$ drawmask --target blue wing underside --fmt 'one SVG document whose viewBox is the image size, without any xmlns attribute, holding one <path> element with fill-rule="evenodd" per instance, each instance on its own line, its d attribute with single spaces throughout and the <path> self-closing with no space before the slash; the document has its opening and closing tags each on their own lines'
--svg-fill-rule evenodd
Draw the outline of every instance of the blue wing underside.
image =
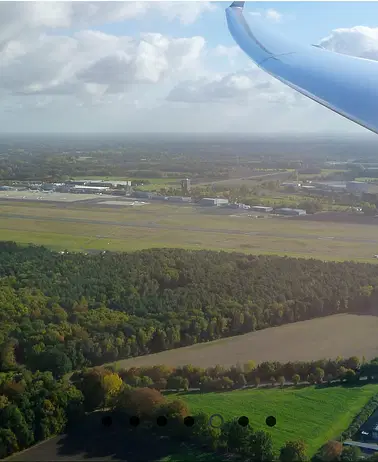
<svg viewBox="0 0 378 462">
<path fill-rule="evenodd" d="M 292 43 L 284 37 L 271 32 L 267 26 L 258 18 L 253 17 L 250 22 L 251 26 L 247 23 L 243 14 L 244 2 L 235 1 L 226 10 L 227 23 L 231 34 L 238 45 L 258 66 L 272 76 L 300 93 L 335 112 L 375 133 L 378 133 L 378 62 L 328 51 L 316 45 L 307 45 Z"/>
</svg>

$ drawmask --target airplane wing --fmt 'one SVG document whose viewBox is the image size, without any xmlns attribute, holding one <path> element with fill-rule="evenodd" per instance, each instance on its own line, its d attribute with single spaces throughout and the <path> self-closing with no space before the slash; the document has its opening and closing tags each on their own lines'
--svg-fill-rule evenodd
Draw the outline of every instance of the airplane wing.
<svg viewBox="0 0 378 462">
<path fill-rule="evenodd" d="M 234 1 L 226 10 L 226 16 L 229 30 L 232 36 L 241 49 L 262 69 L 275 78 L 309 98 L 354 122 L 378 134 L 378 61 L 359 58 L 328 51 L 317 45 L 304 45 L 292 43 L 284 37 L 279 36 L 272 31 L 256 17 L 251 16 L 251 28 L 247 23 L 243 14 L 244 1 Z"/>
</svg>

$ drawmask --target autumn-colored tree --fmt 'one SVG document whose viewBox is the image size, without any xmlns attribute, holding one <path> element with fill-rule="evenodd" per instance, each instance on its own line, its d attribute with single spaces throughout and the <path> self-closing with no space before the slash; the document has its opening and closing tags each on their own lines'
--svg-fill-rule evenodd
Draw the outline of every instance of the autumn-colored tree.
<svg viewBox="0 0 378 462">
<path fill-rule="evenodd" d="M 141 388 L 139 389 L 132 390 L 125 393 L 125 399 L 123 400 L 124 408 L 121 410 L 131 415 L 142 417 L 150 418 L 155 415 L 158 408 L 165 403 L 165 399 L 163 395 L 157 390 L 148 388 Z M 118 400 L 118 406 L 122 406 L 122 397 L 120 402 Z"/>
<path fill-rule="evenodd" d="M 168 383 L 166 379 L 163 378 L 153 383 L 152 388 L 154 388 L 159 391 L 164 390 L 167 388 L 167 383 Z"/>
<path fill-rule="evenodd" d="M 247 374 L 251 372 L 256 369 L 256 365 L 255 361 L 251 360 L 248 360 L 244 365 L 243 370 L 244 368 L 244 373 Z"/>
<path fill-rule="evenodd" d="M 343 446 L 341 442 L 333 440 L 331 440 L 326 443 L 321 449 L 319 454 L 321 458 L 322 461 L 327 462 L 333 462 L 338 461 L 340 457 L 343 450 Z"/>
<path fill-rule="evenodd" d="M 104 399 L 105 405 L 110 405 L 114 404 L 114 401 L 121 389 L 123 384 L 122 380 L 117 373 L 113 373 L 108 375 L 104 375 L 102 382 L 104 393 Z"/>
</svg>

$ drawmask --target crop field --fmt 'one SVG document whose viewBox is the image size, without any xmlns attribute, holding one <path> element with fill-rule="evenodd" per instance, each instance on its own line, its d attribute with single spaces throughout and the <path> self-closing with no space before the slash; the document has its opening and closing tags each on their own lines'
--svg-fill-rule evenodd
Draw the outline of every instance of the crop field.
<svg viewBox="0 0 378 462">
<path fill-rule="evenodd" d="M 361 387 L 341 387 L 323 388 L 309 387 L 299 388 L 238 390 L 229 392 L 200 394 L 194 393 L 180 394 L 180 398 L 187 402 L 193 414 L 203 411 L 209 414 L 221 414 L 225 421 L 242 416 L 248 416 L 252 428 L 266 431 L 271 434 L 275 450 L 279 451 L 286 441 L 302 439 L 306 442 L 308 455 L 312 456 L 321 446 L 329 440 L 337 437 L 349 426 L 353 419 L 372 396 L 378 393 L 378 385 L 369 384 Z M 268 416 L 274 416 L 277 421 L 276 426 L 271 428 L 266 425 L 265 421 Z"/>
<path fill-rule="evenodd" d="M 190 364 L 202 367 L 209 367 L 218 364 L 229 367 L 239 362 L 243 364 L 250 360 L 260 363 L 264 361 L 302 361 L 324 358 L 349 357 L 354 355 L 371 359 L 378 356 L 378 345 L 376 341 L 376 334 L 378 327 L 378 317 L 367 315 L 360 315 L 340 314 L 266 329 L 242 335 L 176 349 L 150 355 L 118 361 L 117 366 L 124 368 L 148 366 L 163 364 L 175 367 Z"/>
<path fill-rule="evenodd" d="M 152 202 L 141 207 L 108 205 L 100 201 L 109 200 L 102 196 L 94 196 L 91 201 L 57 203 L 4 200 L 0 201 L 0 240 L 13 240 L 25 244 L 30 243 L 48 246 L 57 250 L 88 251 L 129 251 L 151 248 L 163 247 L 233 251 L 258 254 L 274 254 L 316 258 L 326 260 L 352 260 L 364 262 L 376 262 L 373 256 L 378 253 L 377 227 L 373 225 L 342 223 L 335 223 L 279 217 L 267 217 L 258 220 L 255 215 L 230 209 L 224 210 L 207 208 L 181 204 L 177 205 Z"/>
</svg>

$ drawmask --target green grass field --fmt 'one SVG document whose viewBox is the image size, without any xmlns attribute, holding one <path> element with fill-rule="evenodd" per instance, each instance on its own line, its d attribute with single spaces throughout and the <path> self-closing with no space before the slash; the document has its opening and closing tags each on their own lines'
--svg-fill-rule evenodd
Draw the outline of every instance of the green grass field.
<svg viewBox="0 0 378 462">
<path fill-rule="evenodd" d="M 153 203 L 138 208 L 127 206 L 111 208 L 101 204 L 74 203 L 56 204 L 52 203 L 14 202 L 3 200 L 0 204 L 0 240 L 14 240 L 20 243 L 31 243 L 48 246 L 57 250 L 69 249 L 74 251 L 97 250 L 128 251 L 161 247 L 234 251 L 247 253 L 287 255 L 316 258 L 326 260 L 352 260 L 364 262 L 378 262 L 372 256 L 378 253 L 378 241 L 376 227 L 371 225 L 302 221 L 279 218 L 256 219 L 232 210 L 227 211 L 206 209 L 193 206 Z M 347 241 L 359 238 L 360 242 Z"/>
<path fill-rule="evenodd" d="M 312 456 L 321 446 L 329 440 L 337 437 L 349 426 L 353 419 L 374 394 L 378 393 L 378 385 L 370 384 L 359 387 L 344 387 L 322 388 L 308 387 L 296 389 L 292 387 L 284 389 L 257 389 L 219 393 L 200 394 L 195 393 L 179 394 L 180 398 L 187 402 L 193 414 L 203 411 L 210 414 L 220 413 L 225 420 L 230 420 L 244 415 L 249 418 L 251 426 L 257 430 L 264 430 L 271 434 L 276 452 L 289 440 L 303 439 L 306 443 L 308 448 L 308 455 Z M 276 417 L 278 423 L 272 429 L 265 424 L 265 418 L 272 415 Z M 170 395 L 171 400 L 178 395 Z"/>
</svg>

